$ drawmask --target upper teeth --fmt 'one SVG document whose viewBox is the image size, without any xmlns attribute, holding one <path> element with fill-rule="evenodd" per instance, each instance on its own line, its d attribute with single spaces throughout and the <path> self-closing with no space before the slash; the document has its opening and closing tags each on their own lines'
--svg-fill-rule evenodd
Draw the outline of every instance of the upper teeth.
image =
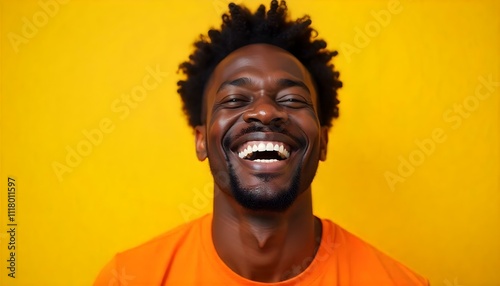
<svg viewBox="0 0 500 286">
<path fill-rule="evenodd" d="M 241 159 L 248 157 L 254 152 L 275 151 L 277 151 L 279 155 L 283 158 L 287 158 L 290 156 L 290 152 L 281 144 L 265 143 L 262 142 L 258 144 L 251 144 L 247 146 L 247 148 L 237 154 Z"/>
</svg>

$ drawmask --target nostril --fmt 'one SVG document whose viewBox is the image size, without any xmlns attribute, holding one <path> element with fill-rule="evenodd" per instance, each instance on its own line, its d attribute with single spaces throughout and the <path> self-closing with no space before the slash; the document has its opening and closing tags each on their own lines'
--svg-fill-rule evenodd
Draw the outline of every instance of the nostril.
<svg viewBox="0 0 500 286">
<path fill-rule="evenodd" d="M 286 120 L 283 118 L 275 118 L 274 121 L 273 119 L 269 125 L 270 129 L 275 132 L 280 132 L 284 130 L 285 128 L 285 124 Z"/>
</svg>

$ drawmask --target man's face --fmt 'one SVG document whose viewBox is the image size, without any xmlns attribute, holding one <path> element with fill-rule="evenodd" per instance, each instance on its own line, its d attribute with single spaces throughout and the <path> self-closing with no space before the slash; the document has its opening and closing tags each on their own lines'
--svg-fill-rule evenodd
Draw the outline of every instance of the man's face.
<svg viewBox="0 0 500 286">
<path fill-rule="evenodd" d="M 327 128 L 319 126 L 317 98 L 313 82 L 308 71 L 293 55 L 277 47 L 265 44 L 253 44 L 241 48 L 233 52 L 217 65 L 205 89 L 204 99 L 206 118 L 205 125 L 196 127 L 196 145 L 198 157 L 201 161 L 208 157 L 216 188 L 235 198 L 243 207 L 255 210 L 282 211 L 288 208 L 300 194 L 309 189 L 316 172 L 319 160 L 326 159 Z"/>
</svg>

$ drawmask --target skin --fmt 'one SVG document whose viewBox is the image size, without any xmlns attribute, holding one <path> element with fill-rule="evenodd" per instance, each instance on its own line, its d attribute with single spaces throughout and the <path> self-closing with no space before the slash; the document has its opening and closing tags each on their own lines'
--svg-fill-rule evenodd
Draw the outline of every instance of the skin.
<svg viewBox="0 0 500 286">
<path fill-rule="evenodd" d="M 218 254 L 227 266 L 241 276 L 254 281 L 265 282 L 278 282 L 294 277 L 304 270 L 307 265 L 304 261 L 312 261 L 319 245 L 321 234 L 321 222 L 313 216 L 312 206 L 311 185 L 320 160 L 325 160 L 328 140 L 328 128 L 320 125 L 318 115 L 317 96 L 312 78 L 307 70 L 293 55 L 275 46 L 264 44 L 252 44 L 236 50 L 219 63 L 208 82 L 204 92 L 206 123 L 195 128 L 196 153 L 200 162 L 208 158 L 214 181 L 214 209 L 212 227 L 213 243 Z M 289 159 L 271 164 L 259 163 L 238 158 L 239 147 L 246 142 L 256 140 L 284 142 L 291 152 Z M 243 190 L 264 203 L 291 190 L 294 178 L 298 180 L 297 195 L 291 203 L 284 208 L 267 207 L 263 209 L 246 207 L 236 200 L 228 178 L 232 172 Z M 241 132 L 252 128 L 250 133 Z"/>
</svg>

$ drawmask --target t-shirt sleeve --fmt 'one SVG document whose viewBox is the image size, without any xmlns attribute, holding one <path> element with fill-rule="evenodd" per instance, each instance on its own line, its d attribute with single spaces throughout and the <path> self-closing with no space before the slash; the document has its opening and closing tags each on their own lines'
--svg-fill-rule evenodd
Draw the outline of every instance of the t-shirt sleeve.
<svg viewBox="0 0 500 286">
<path fill-rule="evenodd" d="M 120 285 L 120 281 L 117 278 L 117 270 L 116 256 L 114 256 L 105 266 L 99 273 L 93 284 L 95 286 L 103 286 L 116 285 Z"/>
</svg>

